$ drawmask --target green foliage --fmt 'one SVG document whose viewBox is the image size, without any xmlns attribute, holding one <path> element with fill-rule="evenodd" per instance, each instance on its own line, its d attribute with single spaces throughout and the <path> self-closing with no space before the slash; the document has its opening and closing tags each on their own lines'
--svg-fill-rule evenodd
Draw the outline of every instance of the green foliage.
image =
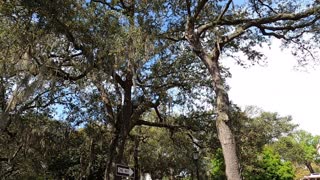
<svg viewBox="0 0 320 180">
<path fill-rule="evenodd" d="M 220 148 L 219 148 L 214 155 L 211 160 L 211 172 L 210 172 L 212 176 L 211 175 L 212 179 L 214 179 L 221 180 L 226 179 L 225 174 L 224 166 L 225 166 L 223 159 L 222 149 Z"/>
<path fill-rule="evenodd" d="M 169 177 L 170 175 L 179 176 L 181 173 L 190 174 L 194 168 L 195 170 L 194 163 L 192 157 L 193 148 L 191 143 L 188 137 L 185 133 L 179 133 L 171 134 L 166 130 L 154 128 L 149 128 L 147 129 L 143 128 L 141 134 L 148 138 L 143 141 L 140 145 L 140 158 L 141 168 L 143 172 L 147 172 L 151 173 L 153 178 Z M 171 169 L 174 172 L 170 172 Z"/>
<path fill-rule="evenodd" d="M 276 153 L 273 149 L 269 147 L 265 147 L 261 153 L 257 155 L 255 160 L 256 162 L 255 168 L 250 170 L 252 171 L 247 171 L 243 174 L 246 179 L 253 180 L 263 180 L 267 179 L 274 180 L 290 180 L 294 179 L 294 170 L 292 165 L 291 162 L 282 160 L 279 154 Z"/>
<path fill-rule="evenodd" d="M 290 41 L 295 38 L 294 28 L 299 33 L 317 31 L 317 26 L 309 27 L 319 16 L 314 14 L 320 9 L 314 4 L 285 3 L 289 6 L 283 6 L 283 1 L 269 1 L 264 3 L 253 1 L 247 4 L 234 4 L 232 8 L 222 9 L 229 1 L 183 1 L 179 0 L 165 1 L 138 1 L 38 0 L 13 0 L 0 2 L 0 168 L 0 176 L 9 179 L 37 178 L 68 179 L 98 179 L 104 176 L 105 169 L 123 151 L 123 158 L 117 161 L 130 164 L 140 164 L 142 172 L 151 172 L 154 177 L 171 177 L 183 176 L 188 179 L 194 174 L 195 166 L 191 155 L 195 146 L 201 149 L 201 157 L 199 161 L 204 175 L 209 172 L 216 178 L 224 178 L 224 165 L 213 119 L 217 117 L 211 105 L 216 102 L 207 65 L 219 60 L 203 63 L 196 57 L 200 53 L 212 58 L 215 52 L 234 57 L 237 52 L 243 52 L 251 65 L 257 62 L 264 56 L 256 50 L 256 46 L 268 41 L 271 35 L 299 45 L 309 45 L 298 41 Z M 275 113 L 262 113 L 253 118 L 244 113 L 234 112 L 233 124 L 239 144 L 241 165 L 246 173 L 262 170 L 284 177 L 289 174 L 289 169 L 269 170 L 255 159 L 256 154 L 260 154 L 265 144 L 270 143 L 291 131 L 295 125 L 290 124 L 291 117 L 280 117 Z M 268 18 L 278 13 L 290 14 L 299 10 L 314 7 L 314 11 L 296 22 L 289 19 Z M 309 142 L 298 147 L 294 152 L 304 154 L 298 161 L 314 159 L 314 152 Z M 134 137 L 141 138 L 139 162 L 135 162 L 132 154 L 135 147 Z M 265 152 L 266 156 L 270 153 L 270 165 L 280 166 L 277 157 L 270 152 Z M 223 81 L 230 75 L 227 69 L 217 67 Z M 133 128 L 143 125 L 142 120 L 153 128 L 143 128 L 139 131 Z M 190 31 L 193 38 L 191 42 L 187 35 Z M 292 140 L 284 140 L 286 144 L 292 144 Z M 246 62 L 236 61 L 242 65 Z M 265 19 L 259 23 L 259 18 Z M 193 42 L 199 42 L 197 47 Z"/>
<path fill-rule="evenodd" d="M 17 122 L 10 124 L 10 132 L 15 134 L 13 139 L 3 134 L 0 135 L 1 154 L 0 158 L 8 158 L 11 160 L 0 160 L 0 175 L 6 179 L 24 179 L 49 178 L 56 179 L 82 177 L 87 176 L 82 172 L 85 172 L 90 162 L 94 161 L 96 166 L 91 173 L 91 177 L 103 177 L 103 171 L 101 168 L 105 165 L 106 153 L 103 147 L 109 140 L 103 129 L 97 127 L 97 125 L 92 124 L 91 127 L 87 126 L 82 130 L 75 130 L 66 123 L 63 123 L 59 121 L 47 119 L 46 117 L 29 114 L 21 119 L 20 120 L 18 125 Z M 94 145 L 94 152 L 97 154 L 90 160 L 90 147 Z M 94 144 L 90 143 L 90 139 L 95 138 Z M 93 134 L 91 129 L 96 129 Z"/>
<path fill-rule="evenodd" d="M 319 139 L 319 136 L 314 136 L 310 133 L 307 132 L 303 130 L 300 130 L 295 132 L 289 136 L 280 138 L 280 139 L 273 144 L 273 146 L 278 153 L 281 154 L 282 158 L 296 163 L 300 165 L 304 165 L 308 168 L 311 173 L 313 173 L 314 169 L 312 167 L 312 163 L 316 162 L 318 156 L 316 151 L 316 147 L 318 143 Z"/>
<path fill-rule="evenodd" d="M 263 180 L 267 179 L 270 180 L 291 180 L 294 178 L 294 174 L 293 167 L 291 163 L 287 161 L 283 161 L 280 156 L 280 155 L 276 153 L 273 149 L 269 147 L 265 147 L 262 153 L 258 159 L 258 164 L 259 172 L 256 171 L 255 174 L 251 174 L 251 178 L 250 176 L 249 179 L 256 180 Z"/>
<path fill-rule="evenodd" d="M 247 107 L 245 111 L 241 112 L 240 110 L 235 107 L 233 113 L 234 123 L 234 130 L 236 134 L 236 139 L 238 143 L 239 155 L 242 171 L 245 177 L 249 177 L 253 176 L 257 174 L 261 171 L 260 164 L 257 159 L 257 155 L 261 154 L 263 152 L 265 145 L 271 144 L 276 140 L 289 134 L 293 132 L 293 130 L 298 126 L 291 122 L 291 117 L 281 117 L 276 113 L 266 112 L 256 107 Z"/>
</svg>

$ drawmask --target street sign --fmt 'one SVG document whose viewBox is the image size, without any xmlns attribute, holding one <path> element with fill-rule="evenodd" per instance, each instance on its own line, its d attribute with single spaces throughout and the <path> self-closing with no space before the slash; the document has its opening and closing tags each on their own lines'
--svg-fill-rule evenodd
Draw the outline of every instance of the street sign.
<svg viewBox="0 0 320 180">
<path fill-rule="evenodd" d="M 133 170 L 128 166 L 117 164 L 116 165 L 116 174 L 117 176 L 128 177 L 133 178 L 135 176 L 134 171 L 135 170 Z"/>
</svg>

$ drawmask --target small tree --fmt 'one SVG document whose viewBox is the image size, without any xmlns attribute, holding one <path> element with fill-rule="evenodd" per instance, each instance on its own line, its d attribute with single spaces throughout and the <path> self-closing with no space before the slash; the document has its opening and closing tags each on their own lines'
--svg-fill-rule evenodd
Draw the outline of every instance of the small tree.
<svg viewBox="0 0 320 180">
<path fill-rule="evenodd" d="M 248 179 L 257 180 L 273 179 L 284 180 L 292 180 L 294 177 L 294 172 L 293 167 L 291 163 L 287 161 L 282 161 L 280 155 L 276 153 L 275 153 L 273 149 L 269 147 L 265 147 L 262 153 L 259 158 L 258 163 L 258 168 L 260 168 L 259 171 L 252 174 L 248 177 Z"/>
<path fill-rule="evenodd" d="M 316 148 L 319 138 L 319 136 L 314 136 L 310 133 L 307 132 L 303 130 L 299 130 L 289 136 L 281 138 L 276 142 L 273 145 L 275 149 L 284 159 L 301 164 L 306 166 L 310 172 L 310 173 L 314 173 L 315 172 L 313 166 L 312 168 L 312 163 L 316 162 L 317 154 Z"/>
</svg>

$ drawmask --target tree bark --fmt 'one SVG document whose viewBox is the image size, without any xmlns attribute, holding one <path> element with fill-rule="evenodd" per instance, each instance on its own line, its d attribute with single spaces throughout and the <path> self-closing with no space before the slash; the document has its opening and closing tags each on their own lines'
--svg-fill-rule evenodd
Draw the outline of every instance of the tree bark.
<svg viewBox="0 0 320 180">
<path fill-rule="evenodd" d="M 107 166 L 105 172 L 104 179 L 107 180 L 114 180 L 121 179 L 121 177 L 117 177 L 115 174 L 115 171 L 113 171 L 115 167 L 116 164 L 122 164 L 123 162 L 123 156 L 125 145 L 127 138 L 127 136 L 130 130 L 123 128 L 120 129 L 114 133 L 114 138 L 109 148 L 110 151 Z"/>
<path fill-rule="evenodd" d="M 226 168 L 225 172 L 228 180 L 241 180 L 240 167 L 239 161 L 237 155 L 236 145 L 235 138 L 233 134 L 231 126 L 230 111 L 230 104 L 228 94 L 226 89 L 224 85 L 223 79 L 221 73 L 221 69 L 219 65 L 220 50 L 223 48 L 223 44 L 216 42 L 211 54 L 207 53 L 202 46 L 200 40 L 200 36 L 194 32 L 194 25 L 192 21 L 188 21 L 187 25 L 186 36 L 185 36 L 189 42 L 193 51 L 201 60 L 206 66 L 210 73 L 215 94 L 216 104 L 215 104 L 217 115 L 216 121 L 216 125 L 218 133 L 218 137 L 221 144 L 222 149 Z"/>
<path fill-rule="evenodd" d="M 104 175 L 104 180 L 110 180 L 114 178 L 112 172 L 111 174 L 112 166 L 114 166 L 114 157 L 116 153 L 117 144 L 118 144 L 119 135 L 116 131 L 115 134 L 109 147 L 109 151 L 107 164 Z"/>
<path fill-rule="evenodd" d="M 222 149 L 225 163 L 226 167 L 226 175 L 228 180 L 240 180 L 241 178 L 239 167 L 239 161 L 237 156 L 235 138 L 232 131 L 231 127 L 230 110 L 230 104 L 227 91 L 224 84 L 220 71 L 222 70 L 219 66 L 219 58 L 220 52 L 218 46 L 216 46 L 211 57 L 206 55 L 201 58 L 205 63 L 209 71 L 212 78 L 214 90 L 216 97 L 216 108 L 217 114 L 216 125 L 218 133 L 218 137 L 221 144 Z"/>
<path fill-rule="evenodd" d="M 305 164 L 308 169 L 310 173 L 315 173 L 315 172 L 310 162 L 306 162 Z"/>
<path fill-rule="evenodd" d="M 195 32 L 194 27 L 194 22 L 190 17 L 186 25 L 186 38 L 190 44 L 193 52 L 197 55 L 206 66 L 210 73 L 215 94 L 216 102 L 215 106 L 217 114 L 216 125 L 218 133 L 218 137 L 221 144 L 222 149 L 225 163 L 226 167 L 226 175 L 228 180 L 241 180 L 239 161 L 237 156 L 235 138 L 232 131 L 231 127 L 230 110 L 230 104 L 227 91 L 224 85 L 223 79 L 221 73 L 221 69 L 219 66 L 219 60 L 221 52 L 220 52 L 224 45 L 218 40 L 215 44 L 210 54 L 205 50 L 200 41 L 200 35 Z"/>
<path fill-rule="evenodd" d="M 104 179 L 107 180 L 119 180 L 122 178 L 120 177 L 115 175 L 115 165 L 118 164 L 123 164 L 123 157 L 126 141 L 129 133 L 133 127 L 132 125 L 131 127 L 132 122 L 132 118 L 131 117 L 133 112 L 132 101 L 131 93 L 132 83 L 132 75 L 130 74 L 126 76 L 126 81 L 123 81 L 121 85 L 124 91 L 124 103 L 122 106 L 121 110 L 117 115 L 117 120 L 115 125 L 115 129 L 114 138 L 110 146 L 110 150 L 108 162 L 105 172 Z"/>
<path fill-rule="evenodd" d="M 105 172 L 104 179 L 107 180 L 114 180 L 121 179 L 121 177 L 117 177 L 115 174 L 115 165 L 118 164 L 123 164 L 123 155 L 127 136 L 120 135 L 120 133 L 115 133 L 114 139 L 113 140 L 109 148 L 110 150 L 109 157 L 107 165 Z"/>
</svg>

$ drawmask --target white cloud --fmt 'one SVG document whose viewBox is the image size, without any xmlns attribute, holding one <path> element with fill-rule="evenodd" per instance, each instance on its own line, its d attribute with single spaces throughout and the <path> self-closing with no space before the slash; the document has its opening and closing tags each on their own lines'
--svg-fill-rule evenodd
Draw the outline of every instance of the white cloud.
<svg viewBox="0 0 320 180">
<path fill-rule="evenodd" d="M 280 42 L 277 40 L 273 40 L 271 49 L 265 47 L 263 51 L 267 57 L 268 65 L 267 67 L 255 66 L 245 69 L 239 66 L 231 64 L 224 64 L 229 67 L 233 77 L 227 81 L 231 88 L 230 93 L 230 99 L 235 103 L 243 107 L 250 105 L 256 105 L 266 111 L 278 112 L 281 116 L 292 115 L 294 122 L 299 124 L 300 128 L 308 131 L 314 134 L 320 134 L 320 118 L 318 113 L 320 100 L 320 72 L 312 69 L 307 72 L 303 72 L 295 70 L 296 60 L 294 56 L 292 56 L 289 50 L 281 51 L 280 46 L 279 48 Z"/>
</svg>

